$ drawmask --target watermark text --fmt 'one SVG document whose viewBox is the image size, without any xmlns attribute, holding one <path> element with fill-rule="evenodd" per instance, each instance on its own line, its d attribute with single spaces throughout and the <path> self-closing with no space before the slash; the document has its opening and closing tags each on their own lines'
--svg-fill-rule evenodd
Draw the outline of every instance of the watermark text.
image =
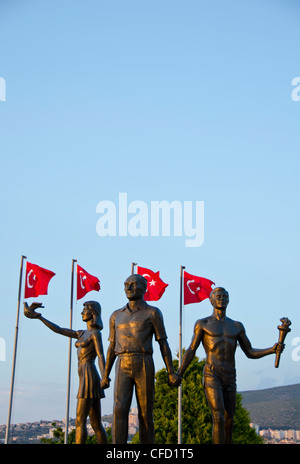
<svg viewBox="0 0 300 464">
<path fill-rule="evenodd" d="M 204 241 L 204 201 L 179 201 L 175 200 L 171 202 L 165 200 L 159 201 L 151 201 L 149 205 L 146 202 L 139 200 L 132 201 L 128 204 L 127 193 L 119 193 L 119 197 L 117 206 L 113 201 L 107 200 L 101 201 L 97 204 L 96 213 L 100 215 L 96 225 L 96 231 L 99 236 L 116 236 L 123 237 L 127 236 L 136 237 L 140 236 L 143 237 L 168 237 L 172 236 L 177 237 L 185 236 L 185 247 L 200 247 Z"/>
<path fill-rule="evenodd" d="M 4 102 L 5 100 L 6 102 L 6 83 L 4 78 L 2 77 L 0 77 L 0 101 Z"/>
<path fill-rule="evenodd" d="M 291 84 L 294 88 L 292 91 L 291 96 L 293 101 L 298 102 L 300 99 L 300 77 L 294 77 Z"/>
<path fill-rule="evenodd" d="M 295 347 L 292 351 L 292 360 L 296 362 L 299 361 L 300 361 L 300 337 L 294 337 L 292 340 L 292 346 L 296 346 Z"/>
<path fill-rule="evenodd" d="M 0 361 L 5 362 L 6 360 L 6 343 L 4 338 L 0 337 Z"/>
</svg>

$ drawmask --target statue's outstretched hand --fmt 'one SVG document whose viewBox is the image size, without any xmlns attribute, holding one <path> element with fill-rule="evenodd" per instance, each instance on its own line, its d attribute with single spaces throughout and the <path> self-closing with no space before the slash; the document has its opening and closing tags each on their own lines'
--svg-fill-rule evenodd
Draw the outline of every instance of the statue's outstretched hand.
<svg viewBox="0 0 300 464">
<path fill-rule="evenodd" d="M 39 318 L 41 315 L 41 313 L 38 313 L 34 311 L 38 308 L 43 308 L 42 303 L 36 303 L 38 302 L 32 303 L 29 307 L 26 301 L 24 304 L 24 315 L 28 318 L 34 319 L 35 318 Z"/>
</svg>

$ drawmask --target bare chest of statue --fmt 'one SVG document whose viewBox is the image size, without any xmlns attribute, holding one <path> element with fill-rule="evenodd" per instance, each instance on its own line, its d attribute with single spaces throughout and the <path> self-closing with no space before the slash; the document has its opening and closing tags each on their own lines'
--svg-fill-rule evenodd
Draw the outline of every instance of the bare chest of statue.
<svg viewBox="0 0 300 464">
<path fill-rule="evenodd" d="M 234 356 L 237 344 L 237 340 L 240 329 L 234 321 L 226 317 L 224 320 L 219 320 L 213 317 L 210 317 L 203 321 L 203 345 L 207 355 L 208 361 L 221 363 L 225 362 L 232 365 L 234 362 Z"/>
</svg>

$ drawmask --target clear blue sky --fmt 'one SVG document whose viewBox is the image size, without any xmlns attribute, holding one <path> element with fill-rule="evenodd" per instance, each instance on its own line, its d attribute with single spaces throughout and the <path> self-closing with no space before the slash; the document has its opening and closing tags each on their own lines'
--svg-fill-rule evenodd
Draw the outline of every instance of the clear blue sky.
<svg viewBox="0 0 300 464">
<path fill-rule="evenodd" d="M 300 103 L 292 99 L 292 79 L 300 75 L 299 48 L 300 33 L 299 26 L 300 10 L 298 2 L 290 0 L 149 1 L 117 0 L 110 2 L 91 0 L 14 1 L 2 0 L 0 7 L 0 76 L 6 81 L 6 101 L 0 101 L 1 211 L 2 216 L 0 281 L 1 285 L 0 337 L 6 341 L 6 361 L 0 361 L 0 423 L 6 423 L 16 314 L 20 259 L 23 253 L 32 262 L 55 272 L 48 295 L 39 298 L 45 305 L 44 316 L 62 326 L 69 326 L 70 276 L 72 259 L 101 280 L 101 292 L 88 294 L 88 299 L 98 299 L 102 305 L 104 326 L 103 339 L 105 350 L 108 346 L 108 322 L 110 314 L 126 302 L 122 284 L 130 272 L 132 261 L 159 272 L 169 286 L 158 304 L 163 313 L 173 356 L 178 350 L 179 279 L 180 265 L 185 265 L 188 272 L 208 278 L 230 291 L 228 316 L 242 322 L 254 347 L 263 348 L 277 342 L 279 318 L 287 315 L 292 321 L 292 332 L 288 337 L 279 369 L 275 369 L 273 356 L 254 361 L 247 359 L 239 348 L 236 354 L 239 390 L 264 388 L 300 382 L 299 363 L 292 358 L 294 337 L 300 337 L 299 303 L 295 297 L 299 284 L 299 136 Z M 68 340 L 53 333 L 39 322 L 25 319 L 21 312 L 13 415 L 12 422 L 60 418 L 65 416 Z M 205 239 L 202 247 L 185 248 L 183 237 L 99 237 L 96 232 L 96 205 L 104 199 L 117 203 L 119 192 L 127 192 L 129 202 L 140 199 L 149 205 L 152 200 L 205 201 Z M 185 307 L 183 319 L 183 345 L 188 347 L 196 320 L 211 313 L 211 304 L 207 301 Z M 73 352 L 71 414 L 75 416 L 77 381 L 76 351 Z M 82 303 L 81 299 L 74 307 L 74 328 L 84 328 L 80 314 Z M 112 385 L 101 405 L 104 413 L 112 412 Z M 155 342 L 156 370 L 164 366 Z M 196 354 L 201 358 L 205 356 L 202 346 Z"/>
</svg>

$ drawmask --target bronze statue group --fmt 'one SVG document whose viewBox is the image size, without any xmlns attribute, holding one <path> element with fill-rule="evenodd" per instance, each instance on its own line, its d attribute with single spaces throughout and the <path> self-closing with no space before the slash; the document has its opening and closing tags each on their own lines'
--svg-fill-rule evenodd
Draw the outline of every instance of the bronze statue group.
<svg viewBox="0 0 300 464">
<path fill-rule="evenodd" d="M 128 437 L 128 417 L 134 389 L 136 396 L 138 411 L 140 444 L 155 444 L 155 436 L 153 414 L 155 374 L 153 360 L 153 335 L 158 343 L 168 374 L 168 383 L 171 388 L 178 387 L 201 342 L 206 354 L 203 381 L 206 398 L 211 411 L 213 426 L 213 444 L 231 443 L 236 400 L 236 384 L 235 353 L 238 342 L 247 357 L 255 359 L 274 353 L 282 353 L 285 344 L 279 342 L 267 349 L 256 349 L 252 347 L 242 324 L 227 317 L 226 311 L 229 301 L 228 291 L 221 287 L 214 288 L 210 296 L 210 301 L 213 307 L 213 314 L 196 321 L 191 343 L 185 354 L 178 372 L 174 371 L 171 352 L 168 342 L 162 314 L 159 308 L 149 305 L 144 299 L 148 281 L 142 275 L 134 274 L 125 279 L 124 288 L 128 303 L 123 307 L 113 312 L 109 321 L 109 345 L 105 359 L 101 334 L 103 327 L 100 304 L 95 301 L 88 301 L 83 304 L 82 319 L 87 325 L 86 330 L 74 330 L 62 328 L 46 319 L 35 310 L 43 306 L 39 303 L 24 304 L 24 313 L 26 317 L 40 320 L 54 332 L 76 339 L 78 362 L 79 388 L 77 398 L 76 425 L 76 444 L 86 444 L 87 434 L 86 422 L 89 418 L 99 444 L 107 444 L 107 438 L 105 430 L 101 422 L 101 400 L 104 396 L 104 390 L 110 387 L 110 373 L 115 361 L 114 402 L 112 433 L 112 444 L 126 444 Z M 95 365 L 97 357 L 101 378 Z"/>
</svg>

